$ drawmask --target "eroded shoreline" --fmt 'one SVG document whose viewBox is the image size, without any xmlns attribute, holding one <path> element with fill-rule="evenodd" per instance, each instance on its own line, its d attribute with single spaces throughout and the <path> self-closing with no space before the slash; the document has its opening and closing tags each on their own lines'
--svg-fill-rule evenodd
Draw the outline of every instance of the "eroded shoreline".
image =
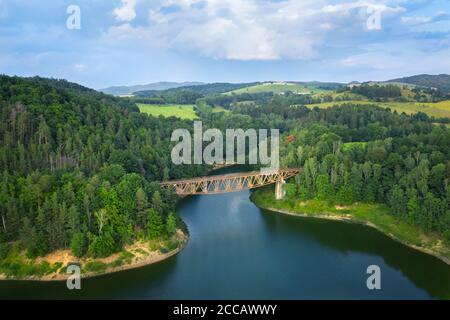
<svg viewBox="0 0 450 320">
<path fill-rule="evenodd" d="M 74 259 L 69 250 L 61 250 L 51 253 L 44 257 L 40 257 L 36 259 L 37 263 L 47 262 L 56 263 L 65 263 L 57 271 L 41 276 L 32 275 L 23 277 L 9 277 L 4 274 L 0 274 L 0 280 L 5 281 L 40 281 L 44 282 L 57 281 L 65 281 L 72 275 L 65 272 L 67 264 L 78 264 L 82 266 L 88 263 L 99 263 L 105 266 L 101 271 L 94 271 L 80 272 L 83 279 L 101 276 L 132 269 L 140 268 L 163 261 L 181 252 L 189 241 L 189 234 L 178 229 L 176 236 L 178 243 L 177 248 L 164 253 L 159 251 L 145 250 L 144 247 L 148 247 L 148 242 L 139 241 L 125 247 L 125 252 L 133 252 L 134 254 L 129 263 L 126 262 L 116 266 L 112 265 L 120 258 L 121 253 L 117 253 L 105 258 L 91 259 L 87 258 L 79 259 Z"/>
</svg>

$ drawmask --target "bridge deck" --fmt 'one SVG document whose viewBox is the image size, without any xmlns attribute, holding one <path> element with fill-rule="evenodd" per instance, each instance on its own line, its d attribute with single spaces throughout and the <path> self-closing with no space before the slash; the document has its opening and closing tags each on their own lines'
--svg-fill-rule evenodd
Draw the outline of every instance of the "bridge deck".
<svg viewBox="0 0 450 320">
<path fill-rule="evenodd" d="M 200 177 L 191 178 L 183 179 L 179 179 L 164 181 L 159 184 L 162 186 L 173 185 L 178 183 L 197 182 L 202 182 L 214 180 L 220 180 L 236 178 L 242 178 L 252 176 L 258 176 L 262 175 L 273 174 L 283 172 L 300 172 L 300 168 L 291 168 L 287 169 L 280 169 L 265 173 L 260 171 L 261 170 L 255 171 L 243 172 L 226 174 L 220 175 L 215 175 Z"/>
<path fill-rule="evenodd" d="M 220 175 L 216 175 L 186 179 L 173 180 L 161 182 L 159 186 L 168 188 L 172 187 L 175 188 L 176 193 L 181 195 L 196 194 L 209 194 L 231 192 L 255 188 L 274 183 L 278 184 L 287 179 L 301 172 L 299 168 L 288 168 L 269 171 L 258 171 L 235 173 Z"/>
</svg>

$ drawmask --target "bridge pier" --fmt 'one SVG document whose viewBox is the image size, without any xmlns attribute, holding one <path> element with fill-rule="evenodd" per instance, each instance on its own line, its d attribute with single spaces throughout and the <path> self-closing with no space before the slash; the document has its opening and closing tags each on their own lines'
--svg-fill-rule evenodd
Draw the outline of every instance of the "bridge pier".
<svg viewBox="0 0 450 320">
<path fill-rule="evenodd" d="M 283 188 L 284 180 L 280 180 L 275 183 L 275 196 L 276 200 L 280 200 L 284 197 L 284 193 Z"/>
</svg>

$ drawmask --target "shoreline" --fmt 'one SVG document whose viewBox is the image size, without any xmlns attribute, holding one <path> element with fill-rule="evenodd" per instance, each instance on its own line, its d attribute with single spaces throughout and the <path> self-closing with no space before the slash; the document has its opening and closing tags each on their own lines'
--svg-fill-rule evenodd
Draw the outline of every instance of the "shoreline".
<svg viewBox="0 0 450 320">
<path fill-rule="evenodd" d="M 92 271 L 83 273 L 81 271 L 81 278 L 84 279 L 102 276 L 123 271 L 144 267 L 153 264 L 163 261 L 171 257 L 176 255 L 184 249 L 190 239 L 189 232 L 183 232 L 180 228 L 177 232 L 177 237 L 180 242 L 180 244 L 177 248 L 166 253 L 157 253 L 157 256 L 148 256 L 145 258 L 127 264 L 114 267 L 108 265 L 105 270 L 98 272 Z M 67 264 L 60 268 L 55 272 L 41 276 L 33 276 L 33 275 L 22 277 L 7 277 L 4 273 L 0 273 L 0 281 L 35 281 L 39 282 L 66 281 L 72 274 L 60 273 L 61 269 L 67 266 Z M 112 257 L 119 255 L 117 253 L 108 257 L 89 260 L 87 261 L 81 261 L 84 259 L 71 259 L 71 264 L 85 264 L 88 262 L 98 262 L 103 263 L 103 261 L 108 260 Z M 215 171 L 235 165 L 236 164 L 229 164 L 227 165 L 222 165 L 214 166 L 207 171 L 207 175 Z M 178 203 L 187 196 L 179 196 Z M 38 260 L 42 261 L 46 261 L 44 257 Z M 48 254 L 52 255 L 53 253 Z"/>
<path fill-rule="evenodd" d="M 311 215 L 304 213 L 270 207 L 266 207 L 257 203 L 251 199 L 252 202 L 259 208 L 269 211 L 302 218 L 314 218 L 328 220 L 339 221 L 364 225 L 375 229 L 380 232 L 384 235 L 408 247 L 432 256 L 436 258 L 450 266 L 450 258 L 444 256 L 436 252 L 429 249 L 417 246 L 413 244 L 408 243 L 400 239 L 393 234 L 384 232 L 383 230 L 373 223 L 369 221 L 364 221 L 356 219 L 350 215 L 341 216 L 335 214 L 319 213 Z"/>
<path fill-rule="evenodd" d="M 158 251 L 150 251 L 143 257 L 139 258 L 135 257 L 132 262 L 117 266 L 106 266 L 104 270 L 100 271 L 95 271 L 81 272 L 81 279 L 85 279 L 103 276 L 123 271 L 140 268 L 160 262 L 176 255 L 184 249 L 189 240 L 189 234 L 177 229 L 177 238 L 180 242 L 178 247 L 166 253 L 161 253 Z M 61 274 L 60 270 L 68 266 L 66 265 L 54 272 L 41 277 L 35 276 L 28 276 L 16 278 L 14 277 L 8 277 L 4 274 L 0 274 L 0 281 L 34 281 L 39 282 L 66 281 L 72 274 L 65 273 L 64 270 Z M 72 264 L 78 264 L 85 265 L 90 262 L 98 262 L 103 263 L 110 260 L 114 257 L 118 257 L 121 253 L 117 253 L 108 257 L 82 261 L 71 261 Z M 45 257 L 39 259 L 46 262 Z M 135 245 L 140 242 L 136 242 L 132 245 Z"/>
</svg>

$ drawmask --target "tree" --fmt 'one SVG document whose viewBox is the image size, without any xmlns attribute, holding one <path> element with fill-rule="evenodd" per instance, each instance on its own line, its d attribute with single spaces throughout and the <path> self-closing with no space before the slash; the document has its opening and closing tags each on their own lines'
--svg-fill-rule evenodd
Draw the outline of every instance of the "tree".
<svg viewBox="0 0 450 320">
<path fill-rule="evenodd" d="M 392 190 L 390 198 L 390 205 L 394 214 L 398 216 L 399 216 L 403 213 L 404 213 L 405 208 L 404 203 L 404 193 L 403 189 L 399 186 L 395 185 Z"/>
<path fill-rule="evenodd" d="M 70 247 L 73 254 L 75 256 L 80 258 L 81 257 L 86 253 L 87 247 L 87 243 L 85 233 L 81 232 L 78 232 L 74 234 L 72 238 Z"/>
<path fill-rule="evenodd" d="M 106 257 L 110 255 L 116 251 L 117 247 L 115 244 L 114 238 L 109 230 L 104 231 L 100 236 L 92 235 L 91 241 L 88 252 L 94 257 Z"/>
<path fill-rule="evenodd" d="M 166 225 L 166 230 L 168 235 L 171 236 L 174 234 L 175 234 L 176 228 L 176 224 L 177 222 L 175 214 L 172 212 L 170 212 L 167 218 Z"/>
<path fill-rule="evenodd" d="M 158 212 L 161 213 L 163 212 L 163 202 L 161 198 L 161 193 L 160 195 L 159 191 L 156 191 L 152 196 L 151 202 L 152 204 L 152 208 Z"/>
<path fill-rule="evenodd" d="M 145 210 L 147 209 L 148 205 L 147 197 L 144 190 L 142 188 L 138 188 L 136 192 L 136 197 L 135 195 L 136 201 L 136 205 L 138 213 L 138 222 L 142 227 L 145 223 Z"/>
<path fill-rule="evenodd" d="M 156 239 L 162 236 L 163 234 L 164 226 L 162 218 L 160 213 L 154 209 L 150 209 L 148 210 L 147 211 L 147 233 L 150 239 Z"/>
<path fill-rule="evenodd" d="M 418 201 L 417 193 L 416 189 L 411 188 L 407 190 L 407 203 L 408 219 L 410 223 L 415 224 L 417 221 L 417 217 L 419 213 L 419 209 L 420 209 Z"/>
<path fill-rule="evenodd" d="M 316 183 L 317 189 L 317 199 L 322 200 L 331 200 L 334 194 L 332 185 L 329 181 L 328 176 L 324 174 L 322 174 L 317 177 Z"/>
<path fill-rule="evenodd" d="M 106 209 L 103 208 L 98 211 L 94 213 L 94 215 L 96 218 L 97 219 L 98 231 L 99 234 L 102 234 L 103 228 L 106 223 L 108 218 Z"/>
</svg>

